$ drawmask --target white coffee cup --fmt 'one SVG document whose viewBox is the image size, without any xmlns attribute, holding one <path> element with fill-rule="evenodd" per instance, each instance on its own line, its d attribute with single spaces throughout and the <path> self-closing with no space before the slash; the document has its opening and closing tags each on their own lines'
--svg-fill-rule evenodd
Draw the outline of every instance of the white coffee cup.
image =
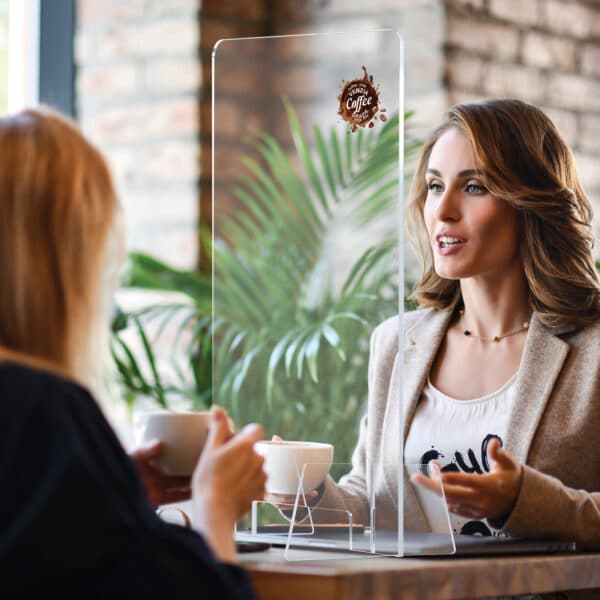
<svg viewBox="0 0 600 600">
<path fill-rule="evenodd" d="M 140 414 L 137 422 L 140 443 L 144 443 L 156 438 L 163 442 L 162 452 L 152 461 L 168 475 L 191 475 L 197 463 L 207 438 L 211 415 L 210 411 L 200 412 L 180 412 L 154 411 Z"/>
<path fill-rule="evenodd" d="M 298 493 L 299 479 L 304 467 L 304 476 L 302 482 L 302 486 L 305 493 L 317 488 L 324 481 L 327 476 L 333 460 L 333 445 L 327 443 L 296 441 L 260 441 L 255 443 L 254 447 L 257 453 L 265 457 L 264 469 L 268 477 L 266 487 L 269 493 L 290 495 Z"/>
</svg>

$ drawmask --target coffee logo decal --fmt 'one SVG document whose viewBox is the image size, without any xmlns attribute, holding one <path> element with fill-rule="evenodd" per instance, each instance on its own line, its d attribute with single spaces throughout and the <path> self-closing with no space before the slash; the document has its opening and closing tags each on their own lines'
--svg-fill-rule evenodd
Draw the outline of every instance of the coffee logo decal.
<svg viewBox="0 0 600 600">
<path fill-rule="evenodd" d="M 338 113 L 350 126 L 350 131 L 355 132 L 358 128 L 367 126 L 371 129 L 374 125 L 374 121 L 378 118 L 384 123 L 387 119 L 385 113 L 387 110 L 379 105 L 379 85 L 375 85 L 373 81 L 373 76 L 368 74 L 366 67 L 362 66 L 364 76 L 359 79 L 354 79 L 348 82 L 342 81 L 343 89 L 338 97 L 339 105 Z"/>
</svg>

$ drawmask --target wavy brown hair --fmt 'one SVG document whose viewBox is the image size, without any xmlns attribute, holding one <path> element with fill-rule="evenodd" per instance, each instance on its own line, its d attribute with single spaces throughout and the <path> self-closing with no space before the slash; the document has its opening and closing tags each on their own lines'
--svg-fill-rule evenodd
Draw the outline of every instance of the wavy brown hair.
<svg viewBox="0 0 600 600">
<path fill-rule="evenodd" d="M 112 284 L 116 281 L 121 258 L 120 209 L 107 164 L 98 150 L 88 142 L 71 122 L 49 109 L 23 111 L 0 119 L 0 342 L 5 354 L 19 355 L 52 365 L 58 370 L 91 387 L 98 387 L 98 376 L 102 374 L 100 344 L 108 349 L 109 321 Z"/>
<path fill-rule="evenodd" d="M 434 269 L 432 250 L 426 234 L 423 209 L 428 192 L 425 175 L 432 149 L 439 138 L 450 128 L 457 128 L 466 136 L 484 177 L 484 183 L 491 194 L 508 202 L 518 210 L 522 235 L 520 252 L 524 271 L 528 285 L 531 308 L 539 319 L 548 326 L 583 325 L 595 321 L 600 315 L 599 281 L 593 258 L 594 241 L 591 230 L 592 209 L 579 181 L 572 153 L 549 118 L 538 108 L 518 100 L 502 99 L 469 104 L 456 105 L 449 110 L 447 118 L 428 138 L 421 152 L 410 195 L 408 213 L 412 233 L 423 261 L 423 273 L 411 296 L 419 305 L 454 310 L 462 303 L 460 281 L 441 278 Z"/>
</svg>

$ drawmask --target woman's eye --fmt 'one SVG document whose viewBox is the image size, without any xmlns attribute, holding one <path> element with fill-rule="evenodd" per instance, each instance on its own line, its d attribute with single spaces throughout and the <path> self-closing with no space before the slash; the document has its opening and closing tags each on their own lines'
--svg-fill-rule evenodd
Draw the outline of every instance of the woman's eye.
<svg viewBox="0 0 600 600">
<path fill-rule="evenodd" d="M 443 192 L 443 187 L 440 182 L 434 181 L 430 181 L 427 185 L 428 190 L 431 191 L 439 193 Z"/>
<path fill-rule="evenodd" d="M 476 194 L 483 194 L 487 192 L 486 188 L 480 185 L 472 183 L 471 183 L 466 186 L 465 190 L 469 193 Z"/>
</svg>

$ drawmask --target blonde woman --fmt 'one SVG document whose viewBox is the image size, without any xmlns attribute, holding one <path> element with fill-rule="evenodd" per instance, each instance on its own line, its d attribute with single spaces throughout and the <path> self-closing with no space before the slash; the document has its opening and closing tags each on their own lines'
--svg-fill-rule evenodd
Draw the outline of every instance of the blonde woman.
<svg viewBox="0 0 600 600">
<path fill-rule="evenodd" d="M 0 119 L 0 387 L 0 532 L 0 567 L 4 597 L 31 597 L 190 598 L 200 594 L 222 598 L 252 598 L 253 592 L 247 576 L 237 565 L 232 533 L 235 521 L 248 510 L 251 500 L 264 495 L 263 459 L 253 451 L 253 443 L 262 436 L 262 428 L 253 424 L 232 438 L 224 411 L 215 409 L 206 448 L 192 478 L 192 497 L 197 533 L 158 520 L 131 460 L 126 455 L 88 390 L 97 389 L 102 379 L 100 357 L 106 352 L 110 307 L 123 250 L 119 206 L 105 160 L 71 123 L 49 110 L 28 110 Z M 154 479 L 154 496 L 162 497 Z"/>
<path fill-rule="evenodd" d="M 425 144 L 416 171 L 409 208 L 414 231 L 419 231 L 424 272 L 413 293 L 421 309 L 405 315 L 403 404 L 404 418 L 404 454 L 406 464 L 439 462 L 454 533 L 574 539 L 580 548 L 600 548 L 600 287 L 593 260 L 590 205 L 578 179 L 573 155 L 548 117 L 537 108 L 516 100 L 496 100 L 455 106 Z M 373 490 L 377 498 L 380 527 L 395 526 L 396 459 L 398 448 L 398 318 L 392 318 L 375 329 L 371 343 L 368 415 L 363 421 L 351 472 L 336 485 L 330 479 L 315 499 L 319 506 L 344 506 L 353 512 L 355 522 L 368 522 L 368 494 Z M 425 516 L 411 505 L 406 516 L 409 526 Z M 421 473 L 415 481 L 436 491 L 436 483 Z M 376 466 L 372 480 L 366 476 L 368 463 Z"/>
</svg>

